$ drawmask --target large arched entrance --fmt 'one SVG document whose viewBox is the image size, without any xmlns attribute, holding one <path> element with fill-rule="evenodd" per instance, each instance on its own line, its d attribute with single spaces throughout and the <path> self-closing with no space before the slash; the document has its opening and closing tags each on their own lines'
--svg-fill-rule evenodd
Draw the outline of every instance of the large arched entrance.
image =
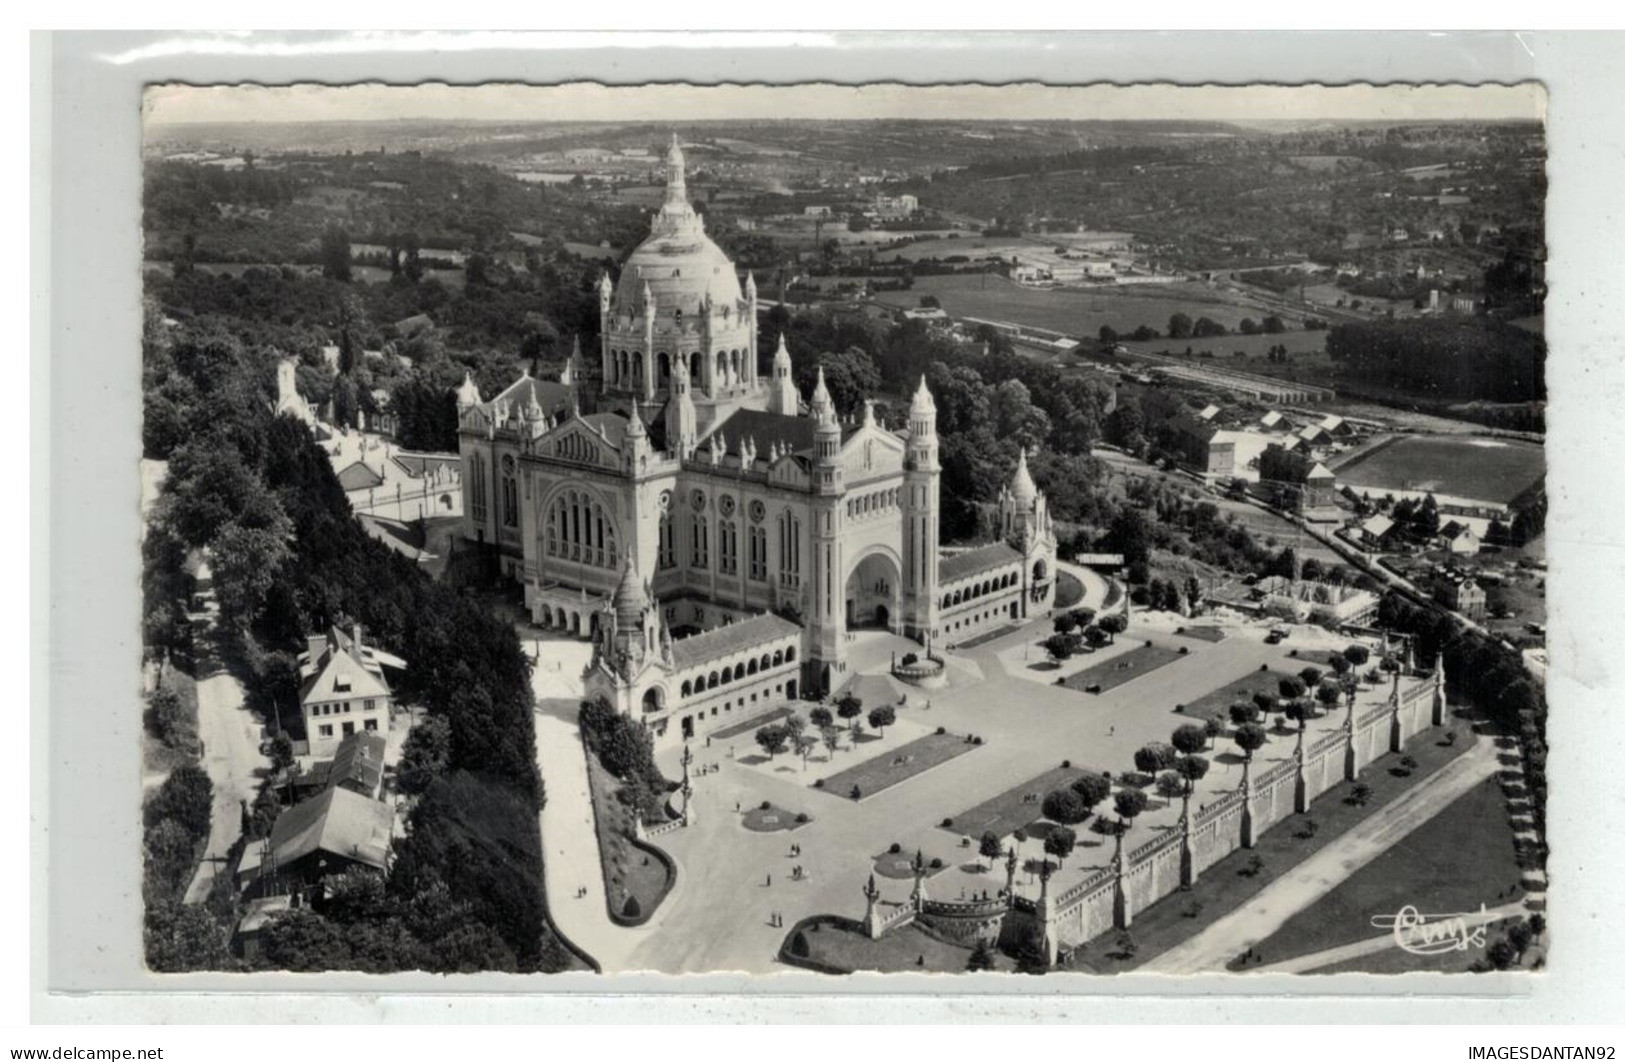
<svg viewBox="0 0 1625 1062">
<path fill-rule="evenodd" d="M 897 611 L 901 577 L 897 562 L 887 553 L 876 551 L 862 556 L 846 580 L 845 593 L 846 625 L 850 629 L 869 627 L 887 628 Z"/>
<path fill-rule="evenodd" d="M 665 707 L 662 690 L 658 687 L 650 687 L 642 696 L 642 708 L 645 714 L 660 712 Z"/>
</svg>

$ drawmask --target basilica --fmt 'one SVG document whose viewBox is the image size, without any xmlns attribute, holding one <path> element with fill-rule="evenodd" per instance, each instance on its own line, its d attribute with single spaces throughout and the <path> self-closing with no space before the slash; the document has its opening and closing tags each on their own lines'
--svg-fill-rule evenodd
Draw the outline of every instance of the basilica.
<svg viewBox="0 0 1625 1062">
<path fill-rule="evenodd" d="M 487 401 L 469 379 L 458 391 L 465 537 L 495 551 L 504 572 L 522 584 L 526 608 L 535 622 L 594 640 L 585 693 L 645 720 L 658 737 L 688 739 L 800 696 L 827 692 L 846 682 L 848 631 L 861 627 L 883 628 L 921 643 L 926 653 L 1050 607 L 1057 547 L 1044 498 L 1021 460 L 998 502 L 999 542 L 945 555 L 938 543 L 939 470 L 935 404 L 923 378 L 911 398 L 905 430 L 884 428 L 866 401 L 861 414 L 842 421 L 821 376 L 805 401 L 793 382 L 791 355 L 781 335 L 766 375 L 758 367 L 758 299 L 753 277 L 741 280 L 688 201 L 682 149 L 674 140 L 668 154 L 665 196 L 647 238 L 599 288 L 600 329 L 595 366 L 576 350 L 556 381 L 524 376 Z"/>
</svg>

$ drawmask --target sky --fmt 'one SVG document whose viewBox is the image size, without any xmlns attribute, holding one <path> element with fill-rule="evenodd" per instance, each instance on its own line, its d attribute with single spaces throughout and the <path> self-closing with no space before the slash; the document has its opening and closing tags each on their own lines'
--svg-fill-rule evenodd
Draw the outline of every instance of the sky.
<svg viewBox="0 0 1625 1062">
<path fill-rule="evenodd" d="M 148 88 L 143 107 L 152 125 L 199 122 L 373 120 L 377 119 L 655 121 L 750 119 L 840 119 L 915 118 L 1007 120 L 1398 120 L 1542 119 L 1546 105 L 1540 85 L 1308 86 L 1043 85 L 863 86 L 660 85 L 611 86 L 589 83 L 542 86 L 507 84 L 457 86 L 438 83 L 408 86 L 381 85 L 209 86 L 159 85 Z"/>
</svg>

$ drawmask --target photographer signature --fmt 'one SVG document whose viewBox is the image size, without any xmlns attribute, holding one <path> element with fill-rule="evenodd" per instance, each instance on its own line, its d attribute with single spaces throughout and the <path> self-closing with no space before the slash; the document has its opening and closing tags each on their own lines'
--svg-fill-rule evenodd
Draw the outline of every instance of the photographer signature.
<svg viewBox="0 0 1625 1062">
<path fill-rule="evenodd" d="M 1424 914 L 1411 905 L 1406 905 L 1393 915 L 1376 915 L 1369 920 L 1374 928 L 1390 929 L 1399 948 L 1413 955 L 1431 955 L 1485 946 L 1488 924 L 1494 918 L 1481 903 L 1479 912 L 1435 913 Z"/>
</svg>

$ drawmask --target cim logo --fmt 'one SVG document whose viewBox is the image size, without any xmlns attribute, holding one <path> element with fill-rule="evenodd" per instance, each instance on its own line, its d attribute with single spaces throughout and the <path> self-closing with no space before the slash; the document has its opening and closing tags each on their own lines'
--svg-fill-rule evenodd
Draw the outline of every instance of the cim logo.
<svg viewBox="0 0 1625 1062">
<path fill-rule="evenodd" d="M 1370 921 L 1374 928 L 1392 930 L 1396 946 L 1413 955 L 1433 955 L 1485 946 L 1487 936 L 1487 926 L 1492 919 L 1481 902 L 1479 912 L 1422 914 L 1412 905 L 1403 906 L 1395 915 L 1374 915 Z"/>
</svg>

